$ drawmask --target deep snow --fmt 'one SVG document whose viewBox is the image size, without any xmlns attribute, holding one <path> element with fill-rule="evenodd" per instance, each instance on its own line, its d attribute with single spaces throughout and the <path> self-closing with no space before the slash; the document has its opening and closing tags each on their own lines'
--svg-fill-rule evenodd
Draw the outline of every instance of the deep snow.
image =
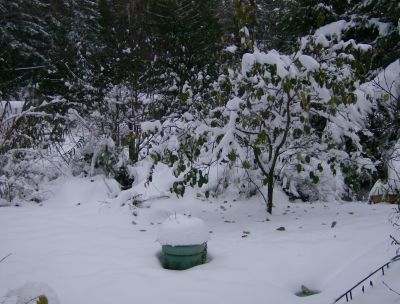
<svg viewBox="0 0 400 304">
<path fill-rule="evenodd" d="M 161 245 L 181 246 L 196 245 L 203 244 L 209 240 L 209 231 L 206 225 L 202 219 L 194 217 L 190 215 L 173 213 L 160 225 L 157 240 Z"/>
<path fill-rule="evenodd" d="M 15 300 L 4 296 L 21 287 L 41 283 L 53 289 L 61 303 L 87 304 L 170 303 L 272 303 L 276 304 L 303 303 L 330 303 L 343 292 L 395 255 L 395 247 L 390 245 L 389 234 L 396 233 L 387 219 L 394 207 L 386 204 L 370 205 L 363 203 L 290 203 L 282 193 L 275 192 L 276 204 L 273 216 L 266 215 L 264 204 L 255 198 L 241 201 L 228 197 L 208 200 L 197 196 L 192 190 L 182 200 L 175 197 L 155 199 L 158 195 L 165 196 L 169 184 L 166 178 L 159 178 L 164 182 L 145 188 L 141 183 L 133 190 L 149 199 L 137 207 L 128 203 L 121 207 L 121 200 L 109 193 L 111 189 L 102 177 L 87 179 L 69 177 L 61 179 L 47 187 L 54 195 L 41 206 L 26 204 L 20 207 L 0 208 L 0 258 L 13 253 L 0 264 L 0 303 Z M 203 219 L 209 228 L 211 237 L 208 243 L 209 260 L 206 264 L 184 271 L 165 270 L 159 265 L 160 245 L 156 240 L 160 224 L 174 212 L 185 213 Z M 400 261 L 393 264 L 385 276 L 378 274 L 372 278 L 374 285 L 363 294 L 360 288 L 353 292 L 353 303 L 400 303 L 400 297 L 382 284 L 382 279 L 395 290 L 400 291 Z M 321 293 L 305 298 L 295 296 L 302 284 Z M 277 231 L 278 227 L 285 227 L 285 231 Z"/>
</svg>

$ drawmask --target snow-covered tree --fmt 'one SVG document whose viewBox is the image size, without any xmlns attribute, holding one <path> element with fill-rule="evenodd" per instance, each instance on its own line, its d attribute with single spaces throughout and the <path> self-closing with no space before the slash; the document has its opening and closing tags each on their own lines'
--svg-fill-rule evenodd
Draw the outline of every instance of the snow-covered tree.
<svg viewBox="0 0 400 304">
<path fill-rule="evenodd" d="M 369 51 L 367 46 L 338 40 L 331 31 L 337 31 L 340 23 L 321 30 L 316 36 L 305 38 L 300 50 L 293 56 L 282 55 L 275 51 L 264 53 L 257 50 L 243 55 L 239 69 L 231 65 L 210 90 L 208 107 L 201 107 L 202 111 L 189 111 L 179 119 L 165 121 L 163 125 L 163 137 L 159 140 L 161 150 L 155 149 L 156 160 L 163 159 L 174 168 L 175 175 L 183 178 L 174 184 L 172 191 L 182 195 L 186 185 L 199 186 L 209 194 L 214 185 L 236 183 L 243 192 L 258 191 L 266 200 L 268 213 L 273 211 L 273 191 L 276 180 L 280 181 L 289 194 L 306 199 L 313 199 L 309 193 L 316 193 L 316 199 L 327 199 L 324 191 L 331 195 L 336 193 L 343 198 L 346 194 L 345 177 L 346 166 L 352 166 L 352 170 L 374 170 L 373 164 L 363 157 L 360 139 L 363 129 L 359 121 L 353 121 L 352 111 L 357 101 L 356 89 L 357 67 L 352 66 L 355 54 Z M 192 109 L 203 100 L 189 89 L 187 90 Z M 221 180 L 215 180 L 213 171 L 225 171 Z M 320 178 L 324 178 L 322 186 L 318 187 Z M 334 180 L 329 185 L 325 183 L 328 179 Z"/>
</svg>

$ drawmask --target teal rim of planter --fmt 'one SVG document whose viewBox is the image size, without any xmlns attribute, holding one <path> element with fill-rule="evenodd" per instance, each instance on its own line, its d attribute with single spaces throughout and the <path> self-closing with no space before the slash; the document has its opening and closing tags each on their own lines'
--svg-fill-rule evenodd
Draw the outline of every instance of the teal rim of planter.
<svg viewBox="0 0 400 304">
<path fill-rule="evenodd" d="M 208 244 L 204 243 L 199 245 L 192 245 L 178 246 L 164 245 L 162 246 L 163 256 L 163 267 L 167 269 L 178 270 L 183 270 L 199 265 L 206 263 L 207 249 L 207 245 Z"/>
</svg>

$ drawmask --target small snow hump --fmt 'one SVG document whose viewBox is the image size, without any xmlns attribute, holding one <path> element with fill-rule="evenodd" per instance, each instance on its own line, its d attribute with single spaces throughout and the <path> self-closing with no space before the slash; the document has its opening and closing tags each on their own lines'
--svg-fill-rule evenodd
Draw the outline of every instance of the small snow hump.
<svg viewBox="0 0 400 304">
<path fill-rule="evenodd" d="M 42 283 L 26 283 L 26 284 L 18 288 L 9 291 L 5 296 L 5 303 L 21 304 L 32 303 L 45 304 L 49 303 L 54 304 L 60 304 L 60 300 L 55 292 L 51 287 L 46 284 Z"/>
<path fill-rule="evenodd" d="M 182 214 L 173 214 L 166 219 L 161 226 L 158 235 L 157 241 L 162 245 L 179 246 L 194 245 L 206 243 L 209 239 L 209 230 L 205 223 L 202 219 Z"/>
</svg>

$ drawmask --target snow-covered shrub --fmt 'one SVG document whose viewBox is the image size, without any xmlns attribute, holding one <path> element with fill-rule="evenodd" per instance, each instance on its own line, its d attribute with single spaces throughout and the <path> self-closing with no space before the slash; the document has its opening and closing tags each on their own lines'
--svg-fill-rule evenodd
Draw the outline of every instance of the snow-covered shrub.
<svg viewBox="0 0 400 304">
<path fill-rule="evenodd" d="M 129 188 L 134 180 L 131 167 L 146 155 L 152 132 L 147 132 L 141 128 L 141 124 L 149 118 L 149 112 L 154 106 L 153 100 L 146 95 L 138 92 L 126 83 L 116 85 L 110 85 L 104 97 L 98 102 L 92 105 L 93 109 L 88 113 L 79 113 L 71 109 L 70 114 L 75 124 L 75 128 L 72 132 L 72 138 L 80 138 L 74 146 L 67 151 L 68 161 L 72 165 L 74 174 L 82 173 L 85 175 L 102 174 L 113 177 L 120 183 L 123 188 Z"/>
<path fill-rule="evenodd" d="M 92 176 L 98 174 L 102 174 L 108 177 L 112 177 L 120 184 L 122 188 L 129 188 L 135 180 L 130 168 L 128 157 L 123 148 L 116 147 L 114 141 L 109 137 L 101 137 L 96 139 L 92 137 L 88 137 L 91 139 L 88 142 L 84 143 L 82 147 L 76 151 L 71 163 L 72 169 L 72 173 L 76 175 L 82 174 L 86 176 Z"/>
<path fill-rule="evenodd" d="M 301 52 L 312 55 L 321 65 L 326 72 L 327 80 L 326 86 L 338 94 L 340 101 L 333 97 L 332 102 L 337 105 L 334 111 L 336 117 L 329 117 L 323 134 L 326 138 L 333 156 L 325 160 L 334 160 L 339 165 L 334 168 L 336 172 L 340 171 L 344 182 L 344 186 L 341 198 L 346 199 L 365 199 L 376 178 L 378 161 L 371 159 L 370 148 L 366 144 L 372 136 L 371 132 L 367 129 L 366 117 L 372 114 L 374 108 L 375 97 L 370 96 L 370 83 L 361 84 L 367 77 L 372 54 L 372 47 L 366 44 L 358 43 L 354 39 L 344 40 L 345 34 L 355 23 L 340 20 L 320 28 L 312 35 L 303 38 L 301 42 Z M 347 94 L 348 98 L 340 97 L 341 93 L 346 90 L 353 94 Z"/>
<path fill-rule="evenodd" d="M 9 205 L 15 202 L 22 201 L 27 201 L 40 202 L 48 198 L 48 193 L 44 192 L 41 185 L 44 182 L 55 179 L 62 174 L 64 168 L 57 155 L 45 150 L 43 151 L 39 150 L 27 149 L 25 150 L 12 150 L 4 155 L 0 155 L 0 205 L 4 204 Z"/>
<path fill-rule="evenodd" d="M 393 159 L 396 144 L 399 139 L 400 117 L 400 60 L 396 60 L 375 76 L 372 80 L 362 84 L 358 90 L 359 97 L 366 100 L 365 105 L 369 100 L 370 108 L 361 112 L 365 118 L 365 128 L 369 130 L 370 135 L 363 139 L 362 143 L 366 152 L 368 153 L 368 157 L 375 163 L 378 170 L 374 177 L 374 180 L 381 179 L 387 182 L 389 178 L 391 163 L 391 159 Z"/>
<path fill-rule="evenodd" d="M 342 174 L 340 169 L 336 169 L 336 164 L 330 162 L 328 153 L 322 153 L 326 155 L 320 155 L 316 157 L 299 153 L 296 156 L 296 162 L 289 160 L 286 164 L 282 164 L 282 168 L 280 171 L 279 179 L 283 189 L 291 198 L 299 198 L 305 201 L 325 201 L 341 199 L 343 197 L 345 188 Z"/>
<path fill-rule="evenodd" d="M 66 100 L 56 96 L 50 99 L 36 100 L 28 100 L 24 102 L 16 102 L 8 103 L 7 107 L 0 108 L 0 200 L 2 200 L 2 204 L 9 204 L 15 201 L 22 200 L 30 200 L 38 202 L 43 200 L 47 197 L 40 189 L 40 184 L 44 181 L 53 179 L 60 175 L 63 169 L 56 154 L 52 150 L 56 144 L 62 142 L 70 121 L 65 113 Z"/>
<path fill-rule="evenodd" d="M 115 167 L 118 161 L 118 151 L 116 151 L 115 142 L 109 137 L 105 136 L 96 139 L 94 138 L 88 142 L 82 150 L 83 159 L 85 163 L 84 171 L 91 176 L 97 174 L 103 174 L 107 175 L 115 170 Z"/>
<path fill-rule="evenodd" d="M 230 150 L 225 149 L 221 153 L 220 149 L 226 144 L 227 137 L 222 141 L 226 133 L 232 135 L 231 126 L 226 124 L 229 120 L 229 113 L 224 106 L 224 94 L 230 90 L 231 83 L 224 83 L 226 91 L 220 91 L 219 84 L 214 84 L 202 92 L 197 92 L 187 85 L 185 89 L 184 102 L 191 105 L 190 110 L 178 117 L 169 117 L 164 120 L 161 125 L 162 130 L 156 133 L 152 142 L 152 157 L 155 162 L 162 161 L 171 167 L 174 176 L 178 178 L 172 185 L 171 190 L 179 196 L 184 195 L 187 186 L 199 188 L 206 197 L 217 195 L 226 190 L 229 184 L 236 187 L 239 182 L 245 179 L 245 171 L 229 159 Z"/>
</svg>

